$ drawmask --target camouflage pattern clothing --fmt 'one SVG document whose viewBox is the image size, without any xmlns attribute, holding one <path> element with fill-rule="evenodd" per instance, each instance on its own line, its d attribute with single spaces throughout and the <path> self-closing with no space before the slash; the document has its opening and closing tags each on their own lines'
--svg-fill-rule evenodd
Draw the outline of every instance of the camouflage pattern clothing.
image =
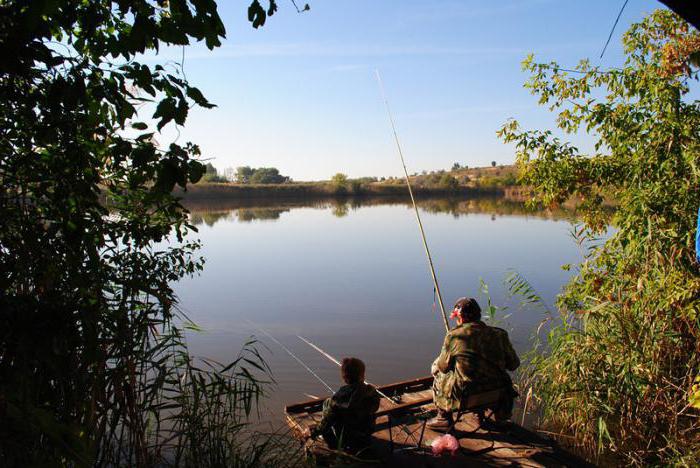
<svg viewBox="0 0 700 468">
<path fill-rule="evenodd" d="M 505 330 L 488 326 L 481 321 L 465 323 L 454 328 L 447 334 L 440 354 L 433 364 L 431 371 L 434 376 L 433 391 L 435 406 L 444 411 L 454 411 L 459 409 L 460 397 L 468 394 L 492 390 L 504 387 L 512 389 L 512 382 L 506 370 L 515 370 L 520 364 L 519 358 L 513 349 Z M 509 401 L 508 416 L 512 407 L 512 396 Z"/>
<path fill-rule="evenodd" d="M 362 383 L 344 385 L 330 398 L 324 401 L 321 421 L 315 430 L 314 434 L 322 434 L 330 448 L 337 448 L 339 439 L 343 440 L 343 448 L 354 449 L 359 449 L 369 445 L 371 436 L 374 431 L 375 415 L 379 407 L 380 397 L 374 386 Z"/>
</svg>

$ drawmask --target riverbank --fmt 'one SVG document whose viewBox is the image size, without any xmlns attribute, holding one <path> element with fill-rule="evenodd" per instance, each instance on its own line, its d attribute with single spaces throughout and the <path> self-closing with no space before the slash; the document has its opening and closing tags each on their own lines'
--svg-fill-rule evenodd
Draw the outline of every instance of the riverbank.
<svg viewBox="0 0 700 468">
<path fill-rule="evenodd" d="M 408 195 L 406 184 L 389 184 L 373 183 L 347 187 L 339 187 L 329 183 L 317 182 L 299 183 L 267 184 L 204 183 L 188 186 L 186 192 L 178 188 L 175 193 L 186 201 L 200 200 L 253 199 L 284 199 L 288 198 L 307 199 L 361 197 L 404 197 Z M 528 188 L 517 186 L 459 186 L 452 188 L 448 188 L 436 186 L 418 186 L 413 188 L 415 197 L 481 197 L 485 196 L 498 197 L 505 197 L 511 200 L 524 201 L 530 193 Z"/>
<path fill-rule="evenodd" d="M 329 209 L 335 217 L 344 217 L 351 211 L 362 207 L 403 205 L 410 206 L 409 194 L 405 193 L 399 196 L 301 198 L 294 197 L 282 198 L 233 198 L 191 199 L 183 200 L 183 204 L 190 212 L 191 222 L 195 225 L 205 223 L 210 226 L 219 220 L 233 216 L 240 222 L 259 220 L 274 220 L 293 209 L 304 208 Z M 439 197 L 417 196 L 417 206 L 428 213 L 449 213 L 455 218 L 472 214 L 488 214 L 493 217 L 508 216 L 529 216 L 542 219 L 558 220 L 575 218 L 575 208 L 566 206 L 536 209 L 528 206 L 525 202 L 505 196 Z"/>
</svg>

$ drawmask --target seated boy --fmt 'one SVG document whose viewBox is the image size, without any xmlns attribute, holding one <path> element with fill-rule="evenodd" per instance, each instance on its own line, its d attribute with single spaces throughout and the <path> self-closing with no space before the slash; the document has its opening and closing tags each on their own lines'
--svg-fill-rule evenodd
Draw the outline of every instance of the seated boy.
<svg viewBox="0 0 700 468">
<path fill-rule="evenodd" d="M 369 446 L 371 442 L 371 436 L 374 430 L 375 415 L 379 407 L 380 398 L 375 388 L 364 382 L 365 372 L 365 364 L 359 359 L 350 357 L 343 359 L 341 367 L 341 376 L 346 385 L 342 386 L 333 396 L 324 402 L 321 422 L 311 433 L 312 438 L 322 434 L 329 448 L 345 450 L 355 453 Z"/>
</svg>

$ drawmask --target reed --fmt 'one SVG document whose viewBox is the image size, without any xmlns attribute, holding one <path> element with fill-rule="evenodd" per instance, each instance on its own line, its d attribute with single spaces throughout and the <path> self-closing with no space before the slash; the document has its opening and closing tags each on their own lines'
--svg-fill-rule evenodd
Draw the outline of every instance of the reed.
<svg viewBox="0 0 700 468">
<path fill-rule="evenodd" d="M 406 196 L 406 185 L 400 185 L 380 183 L 359 183 L 352 181 L 340 188 L 335 184 L 320 182 L 272 184 L 199 183 L 188 187 L 186 192 L 176 188 L 175 194 L 187 201 L 210 199 L 232 199 L 297 198 L 315 199 L 333 197 L 357 197 Z M 494 185 L 480 187 L 468 186 L 446 187 L 438 184 L 418 185 L 414 190 L 416 195 L 427 196 L 482 195 L 502 195 L 505 190 L 504 186 Z"/>
</svg>

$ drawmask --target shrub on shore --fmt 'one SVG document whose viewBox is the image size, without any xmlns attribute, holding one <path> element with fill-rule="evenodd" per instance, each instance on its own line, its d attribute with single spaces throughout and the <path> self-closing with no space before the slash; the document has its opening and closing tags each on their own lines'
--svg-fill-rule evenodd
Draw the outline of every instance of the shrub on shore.
<svg viewBox="0 0 700 468">
<path fill-rule="evenodd" d="M 204 262 L 196 255 L 200 244 L 185 237 L 194 227 L 173 191 L 176 185 L 182 189 L 200 180 L 205 171 L 198 147 L 191 143 L 159 145 L 154 137 L 168 124 L 183 125 L 192 106 L 213 107 L 196 87 L 189 84 L 179 64 L 161 65 L 139 59 L 159 48 L 203 41 L 209 49 L 219 46 L 225 32 L 215 2 L 114 1 L 5 1 L 1 2 L 3 65 L 0 74 L 0 132 L 2 136 L 0 158 L 0 284 L 0 466 L 260 466 L 259 443 L 249 443 L 246 423 L 264 391 L 269 370 L 252 347 L 227 367 L 192 360 L 180 329 L 184 320 L 171 285 L 180 279 L 200 272 Z M 147 100 L 153 104 L 153 115 L 138 115 Z"/>
<path fill-rule="evenodd" d="M 558 114 L 558 126 L 567 133 L 586 128 L 600 137 L 595 154 L 585 155 L 546 131 L 522 131 L 514 121 L 506 123 L 500 132 L 506 142 L 515 142 L 521 175 L 545 206 L 575 197 L 584 201 L 578 208 L 584 222 L 573 231 L 585 257 L 557 302 L 560 315 L 548 336 L 548 353 L 535 357 L 526 376 L 546 422 L 573 439 L 593 457 L 611 454 L 619 463 L 697 466 L 700 461 L 700 412 L 691 392 L 700 370 L 700 273 L 694 250 L 694 238 L 700 195 L 699 151 L 700 105 L 688 98 L 690 80 L 697 78 L 697 54 L 700 48 L 700 34 L 669 11 L 659 10 L 630 28 L 623 37 L 627 61 L 622 69 L 602 70 L 583 60 L 571 73 L 555 63 L 537 64 L 529 56 L 523 67 L 532 74 L 527 86 Z M 604 211 L 604 195 L 610 195 L 617 201 L 610 219 Z M 608 238 L 600 237 L 610 222 L 616 229 Z"/>
</svg>

